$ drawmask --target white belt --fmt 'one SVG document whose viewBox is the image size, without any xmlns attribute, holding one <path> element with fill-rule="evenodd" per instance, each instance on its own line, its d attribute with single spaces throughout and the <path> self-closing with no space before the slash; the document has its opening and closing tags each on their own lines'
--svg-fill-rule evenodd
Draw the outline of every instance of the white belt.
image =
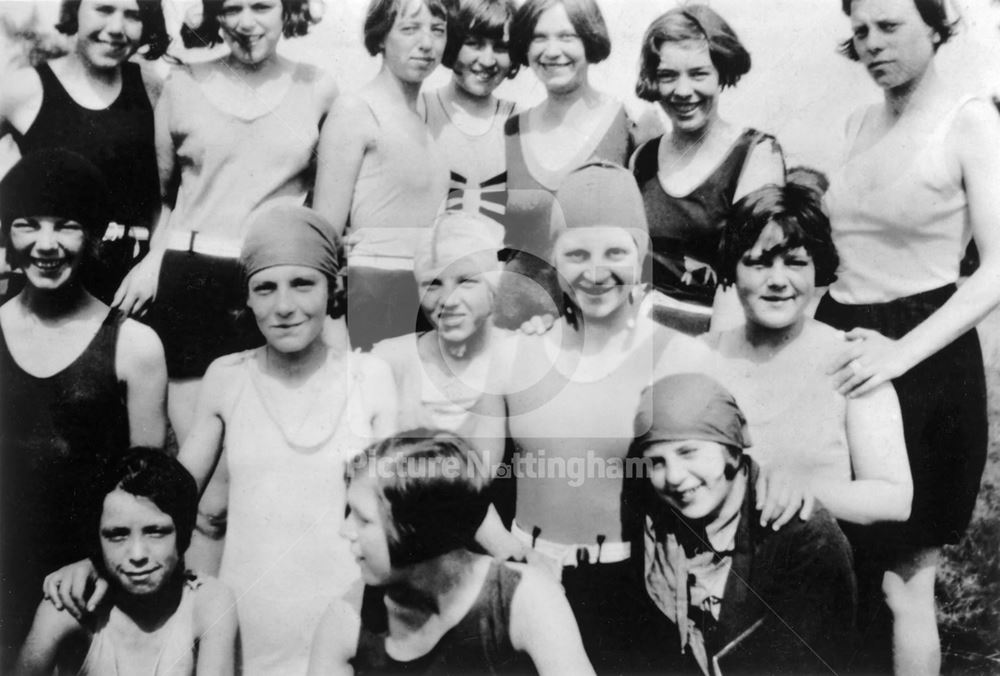
<svg viewBox="0 0 1000 676">
<path fill-rule="evenodd" d="M 242 241 L 210 235 L 206 235 L 196 231 L 174 231 L 167 234 L 166 249 L 189 252 L 212 256 L 228 258 L 238 258 L 242 247 Z"/>
<path fill-rule="evenodd" d="M 366 255 L 348 255 L 348 266 L 375 268 L 383 270 L 402 271 L 414 271 L 413 258 Z"/>
<path fill-rule="evenodd" d="M 576 567 L 583 561 L 590 563 L 616 563 L 628 560 L 631 555 L 631 545 L 627 542 L 606 542 L 602 544 L 580 545 L 569 545 L 534 537 L 519 527 L 514 521 L 511 525 L 511 534 L 521 543 L 531 547 L 542 554 L 556 560 L 565 567 Z"/>
</svg>

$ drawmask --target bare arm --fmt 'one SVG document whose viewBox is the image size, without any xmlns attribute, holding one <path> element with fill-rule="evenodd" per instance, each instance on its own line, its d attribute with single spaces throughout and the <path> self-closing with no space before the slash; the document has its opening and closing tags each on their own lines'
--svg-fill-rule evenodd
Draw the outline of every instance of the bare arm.
<svg viewBox="0 0 1000 676">
<path fill-rule="evenodd" d="M 70 638 L 84 633 L 81 626 L 66 610 L 57 610 L 53 604 L 43 600 L 37 609 L 32 626 L 19 655 L 15 673 L 19 676 L 51 676 L 55 671 L 61 649 Z"/>
<path fill-rule="evenodd" d="M 313 207 L 333 224 L 339 234 L 343 235 L 349 219 L 355 186 L 365 154 L 372 148 L 376 131 L 376 123 L 366 103 L 357 97 L 341 96 L 335 100 L 321 132 L 318 147 L 317 173 L 314 191 Z"/>
<path fill-rule="evenodd" d="M 212 578 L 206 578 L 199 589 L 195 609 L 195 627 L 198 640 L 197 663 L 197 673 L 224 676 L 232 676 L 235 672 L 235 659 L 238 636 L 238 625 L 235 596 L 224 584 Z"/>
<path fill-rule="evenodd" d="M 229 383 L 230 368 L 224 361 L 228 357 L 224 357 L 210 365 L 203 381 L 196 406 L 192 428 L 180 451 L 178 459 L 185 466 L 195 479 L 199 489 L 199 493 L 203 492 L 218 462 L 221 453 L 225 424 L 222 414 L 226 391 Z"/>
<path fill-rule="evenodd" d="M 966 192 L 972 233 L 980 252 L 980 266 L 941 308 L 899 340 L 891 340 L 874 331 L 856 328 L 846 334 L 852 343 L 831 366 L 841 392 L 859 396 L 903 374 L 977 325 L 1000 301 L 1000 192 L 996 188 L 1000 183 L 1000 122 L 995 107 L 984 101 L 974 101 L 960 110 L 946 141 L 953 150 Z"/>
<path fill-rule="evenodd" d="M 901 521 L 909 517 L 913 490 L 903 431 L 900 409 L 895 391 L 890 384 L 884 384 L 868 394 L 847 400 L 847 434 L 855 480 L 849 482 L 822 480 L 811 482 L 815 495 L 833 516 L 844 521 L 865 524 L 881 521 Z"/>
<path fill-rule="evenodd" d="M 387 437 L 398 431 L 397 395 L 395 382 L 390 367 L 381 359 L 368 355 L 360 355 L 364 360 L 361 392 L 366 401 L 366 409 L 372 413 L 371 423 L 373 438 L 379 439 Z M 358 359 L 357 355 L 349 354 L 347 359 Z"/>
<path fill-rule="evenodd" d="M 359 614 L 347 601 L 337 599 L 328 608 L 314 633 L 307 676 L 352 676 L 354 671 L 349 661 L 355 656 L 361 626 Z"/>
<path fill-rule="evenodd" d="M 539 572 L 524 566 L 520 583 L 515 591 L 511 604 L 510 636 L 513 647 L 528 654 L 540 676 L 559 676 L 570 674 L 582 676 L 595 673 L 587 657 L 574 616 L 563 591 L 557 583 Z"/>
<path fill-rule="evenodd" d="M 166 440 L 166 418 L 167 372 L 162 344 L 156 334 L 148 327 L 132 320 L 126 320 L 123 325 L 116 357 L 116 366 L 120 378 L 126 385 L 130 440 L 133 446 L 163 447 Z"/>
<path fill-rule="evenodd" d="M 32 125 L 41 107 L 43 94 L 41 81 L 36 71 L 30 68 L 22 68 L 9 72 L 3 73 L 3 87 L 0 87 L 0 138 L 14 129 L 22 133 L 26 132 Z"/>
</svg>

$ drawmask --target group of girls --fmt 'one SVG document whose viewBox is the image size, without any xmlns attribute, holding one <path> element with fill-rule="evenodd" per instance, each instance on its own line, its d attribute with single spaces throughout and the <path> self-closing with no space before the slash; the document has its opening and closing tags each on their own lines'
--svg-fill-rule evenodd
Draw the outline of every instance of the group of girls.
<svg viewBox="0 0 1000 676">
<path fill-rule="evenodd" d="M 751 57 L 726 21 L 702 4 L 671 9 L 650 24 L 639 48 L 638 96 L 661 106 L 671 130 L 653 138 L 639 138 L 621 103 L 592 87 L 587 74 L 613 47 L 595 0 L 372 0 L 364 25 L 364 46 L 382 68 L 359 92 L 341 94 L 330 74 L 279 55 L 280 39 L 305 34 L 314 18 L 303 0 L 204 0 L 200 25 L 184 27 L 185 44 L 229 47 L 219 59 L 174 67 L 162 88 L 128 59 L 161 57 L 168 41 L 159 4 L 128 0 L 64 0 L 59 29 L 77 37 L 69 55 L 7 76 L 0 94 L 0 129 L 13 135 L 25 158 L 5 179 L 1 207 L 8 261 L 25 272 L 23 289 L 1 308 L 4 649 L 12 656 L 27 630 L 44 574 L 84 557 L 73 530 L 74 483 L 129 445 L 164 446 L 169 428 L 202 497 L 187 565 L 226 581 L 238 598 L 243 668 L 249 673 L 304 673 L 313 631 L 341 621 L 323 609 L 368 576 L 343 520 L 350 453 L 398 430 L 419 426 L 449 430 L 470 440 L 482 463 L 592 457 L 609 468 L 625 462 L 643 387 L 669 373 L 704 370 L 732 391 L 749 419 L 763 520 L 779 528 L 818 498 L 851 537 L 860 592 L 859 626 L 876 649 L 862 648 L 855 663 L 908 673 L 937 673 L 941 663 L 932 595 L 940 547 L 960 539 L 975 502 L 986 449 L 985 383 L 975 326 L 1000 300 L 999 130 L 995 108 L 977 97 L 955 97 L 934 68 L 935 52 L 956 30 L 940 0 L 843 0 L 852 32 L 842 51 L 865 66 L 885 100 L 851 116 L 842 166 L 831 176 L 829 190 L 786 182 L 782 150 L 774 136 L 722 120 L 718 98 L 750 70 Z M 590 661 L 602 674 L 639 668 L 638 621 L 652 583 L 643 566 L 643 531 L 619 472 L 573 484 L 560 475 L 518 476 L 514 492 L 497 480 L 474 537 L 494 556 L 524 559 L 560 578 Z M 398 662 L 427 655 L 461 618 L 440 613 L 418 627 L 398 622 L 399 598 L 391 597 L 385 652 Z M 46 579 L 45 595 L 83 617 L 107 585 L 83 562 Z M 127 232 L 153 228 L 148 253 L 125 274 L 100 239 L 111 221 Z M 545 87 L 545 100 L 525 111 L 493 94 L 524 65 Z M 565 663 L 531 653 L 537 667 L 578 672 L 573 636 L 561 636 Z M 974 235 L 980 267 L 957 288 L 960 258 Z M 454 77 L 436 92 L 421 86 L 442 61 Z M 891 612 L 891 635 L 877 631 L 883 601 Z"/>
</svg>

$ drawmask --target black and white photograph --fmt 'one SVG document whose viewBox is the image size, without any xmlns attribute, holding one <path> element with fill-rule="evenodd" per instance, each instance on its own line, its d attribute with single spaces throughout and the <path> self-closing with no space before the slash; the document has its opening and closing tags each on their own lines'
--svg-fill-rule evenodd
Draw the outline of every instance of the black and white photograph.
<svg viewBox="0 0 1000 676">
<path fill-rule="evenodd" d="M 1000 0 L 0 0 L 0 675 L 30 676 L 665 675 L 1000 675 Z"/>
</svg>

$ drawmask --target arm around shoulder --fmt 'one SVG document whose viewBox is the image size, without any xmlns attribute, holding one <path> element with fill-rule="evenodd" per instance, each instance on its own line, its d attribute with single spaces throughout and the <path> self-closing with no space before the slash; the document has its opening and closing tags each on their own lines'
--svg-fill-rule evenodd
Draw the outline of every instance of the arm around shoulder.
<svg viewBox="0 0 1000 676">
<path fill-rule="evenodd" d="M 166 416 L 167 372 L 164 351 L 161 341 L 152 329 L 136 321 L 128 319 L 122 323 L 116 358 L 116 366 L 119 378 L 126 386 L 131 445 L 162 448 L 166 440 Z"/>
<path fill-rule="evenodd" d="M 235 597 L 230 589 L 221 582 L 213 578 L 204 578 L 197 592 L 195 607 L 195 634 L 198 642 L 197 661 L 197 673 L 230 676 L 235 673 L 235 658 L 239 632 Z"/>
<path fill-rule="evenodd" d="M 84 634 L 84 628 L 65 610 L 57 610 L 50 601 L 42 601 L 38 607 L 30 631 L 18 657 L 15 675 L 20 676 L 52 676 L 57 665 L 61 650 L 69 639 Z"/>
<path fill-rule="evenodd" d="M 180 450 L 178 460 L 185 466 L 195 479 L 200 491 L 204 490 L 215 468 L 221 454 L 225 424 L 223 416 L 224 405 L 234 373 L 235 361 L 240 355 L 228 355 L 215 360 L 209 367 L 204 377 L 195 407 L 194 420 L 191 430 Z"/>
<path fill-rule="evenodd" d="M 327 609 L 320 621 L 314 634 L 309 663 L 308 676 L 349 676 L 355 672 L 349 661 L 355 657 L 361 627 L 360 617 L 356 609 L 343 599 L 336 599 Z"/>
<path fill-rule="evenodd" d="M 522 575 L 520 583 L 514 593 L 511 604 L 510 636 L 513 647 L 528 654 L 540 676 L 560 676 L 564 674 L 576 674 L 582 676 L 593 674 L 594 670 L 587 657 L 575 618 L 563 591 L 556 581 L 538 571 L 519 565 Z"/>
</svg>

